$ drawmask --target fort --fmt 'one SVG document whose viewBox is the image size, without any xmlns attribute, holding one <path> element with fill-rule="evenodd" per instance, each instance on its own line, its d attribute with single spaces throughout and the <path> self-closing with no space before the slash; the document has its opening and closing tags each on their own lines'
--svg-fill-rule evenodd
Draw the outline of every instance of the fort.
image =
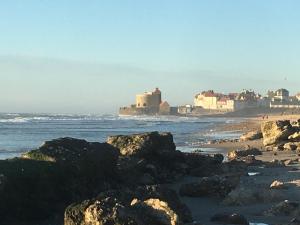
<svg viewBox="0 0 300 225">
<path fill-rule="evenodd" d="M 137 94 L 135 99 L 135 103 L 127 107 L 122 107 L 118 110 L 120 115 L 164 115 L 195 116 L 221 114 L 223 115 L 227 113 L 247 111 L 248 112 L 251 108 L 251 111 L 259 112 L 259 111 L 268 113 L 272 111 L 278 111 L 288 109 L 300 109 L 300 93 L 294 96 L 289 96 L 289 91 L 283 88 L 274 91 L 270 91 L 264 96 L 254 92 L 253 90 L 243 90 L 239 93 L 230 93 L 226 94 L 222 93 L 218 93 L 213 90 L 203 91 L 195 95 L 193 105 L 189 104 L 181 106 L 171 107 L 168 102 L 162 100 L 162 94 L 158 87 L 154 91 Z"/>
<path fill-rule="evenodd" d="M 167 115 L 171 114 L 171 108 L 168 102 L 166 101 L 162 101 L 161 91 L 157 87 L 154 91 L 150 92 L 146 92 L 141 94 L 137 94 L 136 97 L 136 103 L 132 105 L 129 107 L 121 107 L 119 110 L 119 114 L 122 115 L 145 115 L 143 114 L 152 115 L 157 115 L 155 114 L 163 115 Z"/>
</svg>

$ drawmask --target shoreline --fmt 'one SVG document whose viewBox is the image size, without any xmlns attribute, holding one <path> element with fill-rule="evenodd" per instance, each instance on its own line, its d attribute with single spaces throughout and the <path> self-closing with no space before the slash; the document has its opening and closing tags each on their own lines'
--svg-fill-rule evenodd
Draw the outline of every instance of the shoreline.
<svg viewBox="0 0 300 225">
<path fill-rule="evenodd" d="M 278 212 L 270 211 L 279 204 L 285 204 L 284 200 L 289 200 L 291 205 L 298 204 L 300 213 L 300 151 L 267 151 L 262 144 L 262 139 L 251 141 L 221 140 L 216 143 L 205 144 L 201 148 L 211 150 L 204 153 L 200 152 L 177 152 L 172 133 L 149 132 L 131 135 L 121 135 L 109 136 L 104 143 L 92 142 L 74 138 L 61 138 L 47 141 L 39 148 L 28 152 L 21 157 L 9 160 L 0 160 L 2 171 L 0 175 L 0 197 L 5 199 L 0 206 L 3 214 L 8 221 L 13 218 L 23 220 L 13 211 L 8 211 L 7 203 L 19 206 L 21 210 L 28 209 L 26 216 L 30 219 L 36 218 L 40 212 L 44 219 L 51 218 L 56 211 L 57 220 L 56 225 L 63 224 L 63 215 L 65 220 L 65 225 L 80 224 L 83 217 L 74 215 L 89 215 L 85 204 L 92 208 L 98 205 L 99 201 L 103 203 L 96 214 L 106 211 L 113 212 L 120 204 L 139 220 L 140 213 L 136 214 L 137 210 L 146 210 L 142 205 L 149 204 L 147 210 L 154 210 L 157 204 L 169 204 L 170 208 L 165 208 L 159 213 L 168 214 L 173 211 L 180 217 L 173 217 L 174 221 L 181 217 L 184 225 L 194 224 L 211 225 L 217 224 L 211 219 L 225 214 L 230 215 L 238 214 L 240 219 L 248 222 L 234 224 L 267 225 L 291 225 L 294 214 L 286 214 L 274 215 Z M 239 119 L 232 123 L 220 123 L 214 131 L 219 132 L 237 132 L 244 133 L 258 128 L 263 120 L 258 118 Z M 228 151 L 240 149 L 243 154 L 232 157 L 224 161 L 224 157 L 220 153 L 227 155 Z M 297 120 L 300 115 L 286 116 L 269 116 L 268 120 L 288 119 Z M 300 129 L 299 123 L 292 126 L 288 123 L 293 134 Z M 270 188 L 275 181 L 280 184 L 279 188 Z M 111 219 L 118 219 L 112 214 L 105 215 Z M 106 202 L 107 198 L 113 200 L 107 206 Z M 52 201 L 53 196 L 60 196 L 56 201 Z M 150 212 L 144 211 L 149 216 L 155 215 Z M 288 127 L 286 122 L 278 125 Z M 48 177 L 39 182 L 42 177 Z M 19 200 L 25 204 L 19 205 Z M 48 209 L 49 203 L 52 210 Z"/>
<path fill-rule="evenodd" d="M 284 115 L 279 115 L 275 114 L 277 115 L 270 115 L 269 114 L 268 119 L 262 119 L 261 115 L 253 118 L 249 118 L 241 117 L 242 121 L 240 122 L 225 124 L 219 127 L 216 127 L 216 132 L 239 132 L 241 135 L 252 131 L 260 130 L 261 128 L 261 123 L 266 121 L 270 121 L 285 120 L 295 121 L 300 118 L 300 114 Z M 258 140 L 246 141 L 236 141 L 232 142 L 227 140 L 226 138 L 227 141 L 215 143 L 207 143 L 200 146 L 200 148 L 206 149 L 207 148 L 212 148 L 221 149 L 223 153 L 223 151 L 227 151 L 235 149 L 242 149 L 249 145 L 249 146 L 257 148 L 262 150 L 266 150 L 265 149 L 262 143 L 262 139 Z"/>
<path fill-rule="evenodd" d="M 274 161 L 284 162 L 294 161 L 295 163 L 285 166 L 287 167 L 270 168 L 258 166 L 249 166 L 246 173 L 258 173 L 257 175 L 251 176 L 241 176 L 241 187 L 246 191 L 248 187 L 243 185 L 247 183 L 249 185 L 250 189 L 263 188 L 262 190 L 267 189 L 274 180 L 282 181 L 289 185 L 287 189 L 275 190 L 276 198 L 278 197 L 278 199 L 269 199 L 265 203 L 264 201 L 240 205 L 236 205 L 232 206 L 223 204 L 223 199 L 215 198 L 196 198 L 182 197 L 181 200 L 190 208 L 195 219 L 198 219 L 206 225 L 214 225 L 208 218 L 209 218 L 216 213 L 222 213 L 226 212 L 233 213 L 238 213 L 243 215 L 249 220 L 250 224 L 276 225 L 281 224 L 295 224 L 293 223 L 289 223 L 293 217 L 289 215 L 269 216 L 262 212 L 267 212 L 280 199 L 283 200 L 300 201 L 300 198 L 295 196 L 300 196 L 300 162 L 299 153 L 288 151 L 277 151 L 275 154 L 274 151 L 267 151 L 262 143 L 262 139 L 246 141 L 232 141 L 226 140 L 223 142 L 204 144 L 199 148 L 203 150 L 212 148 L 217 149 L 222 153 L 227 153 L 232 150 L 241 150 L 249 148 L 258 148 L 263 154 L 255 156 L 255 159 L 267 163 Z M 216 129 L 217 132 L 234 132 L 236 131 L 242 134 L 256 130 L 260 130 L 261 123 L 264 121 L 289 120 L 294 121 L 300 118 L 300 115 L 270 115 L 267 120 L 260 117 L 248 118 L 240 122 L 229 124 L 225 124 Z M 190 180 L 183 180 L 181 184 L 186 182 L 190 182 Z"/>
</svg>

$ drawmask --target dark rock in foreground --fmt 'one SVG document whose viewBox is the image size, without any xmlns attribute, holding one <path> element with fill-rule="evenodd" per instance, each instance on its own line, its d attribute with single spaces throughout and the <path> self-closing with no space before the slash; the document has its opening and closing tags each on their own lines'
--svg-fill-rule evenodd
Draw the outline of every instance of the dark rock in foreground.
<svg viewBox="0 0 300 225">
<path fill-rule="evenodd" d="M 239 177 L 235 176 L 227 177 L 215 176 L 211 176 L 213 177 L 205 177 L 201 178 L 196 182 L 184 184 L 181 186 L 179 191 L 180 195 L 184 196 L 195 197 L 212 196 L 216 196 L 223 197 L 230 192 L 233 188 L 237 186 L 239 181 Z"/>
<path fill-rule="evenodd" d="M 217 154 L 212 157 L 203 155 L 198 153 L 185 153 L 175 150 L 175 146 L 172 135 L 170 133 L 166 133 L 150 132 L 152 133 L 147 133 L 124 136 L 113 136 L 108 138 L 108 143 L 110 143 L 114 146 L 120 148 L 120 152 L 123 153 L 119 158 L 118 165 L 119 176 L 124 184 L 136 186 L 137 185 L 149 185 L 154 184 L 169 183 L 185 175 L 190 174 L 196 176 L 209 176 L 215 174 L 222 163 L 223 159 L 223 155 Z"/>
<path fill-rule="evenodd" d="M 107 144 L 91 143 L 81 140 L 67 138 L 63 138 L 47 142 L 38 149 L 28 153 L 22 158 L 17 158 L 0 161 L 0 169 L 1 173 L 5 179 L 4 185 L 0 187 L 0 216 L 3 221 L 10 219 L 21 220 L 19 221 L 40 220 L 51 217 L 56 213 L 61 212 L 69 203 L 82 199 L 94 196 L 102 190 L 106 190 L 116 183 L 116 164 L 119 153 L 117 149 Z"/>
<path fill-rule="evenodd" d="M 167 153 L 175 151 L 176 147 L 173 141 L 173 137 L 171 133 L 166 133 L 150 132 L 146 133 L 131 135 L 124 135 L 114 136 L 108 137 L 107 142 L 108 143 L 117 148 L 120 149 L 120 153 L 123 155 L 130 156 L 138 155 L 136 156 L 145 156 L 151 154 L 158 153 L 162 153 L 166 152 Z"/>
<path fill-rule="evenodd" d="M 116 224 L 125 225 L 129 224 L 144 225 L 174 225 L 179 224 L 182 222 L 192 222 L 191 214 L 185 205 L 182 204 L 174 191 L 162 186 L 146 186 L 144 187 L 139 187 L 132 191 L 128 189 L 104 192 L 94 199 L 81 202 L 77 204 L 73 204 L 68 207 L 65 212 L 65 225 L 101 224 L 105 225 Z"/>
<path fill-rule="evenodd" d="M 39 148 L 26 153 L 22 155 L 22 158 L 34 160 L 54 162 L 66 164 L 76 164 L 82 161 L 92 162 L 92 160 L 96 160 L 104 169 L 114 164 L 119 154 L 119 150 L 106 143 L 88 142 L 84 140 L 67 137 L 63 138 L 55 139 L 51 141 L 47 141 Z"/>
<path fill-rule="evenodd" d="M 65 210 L 65 225 L 105 224 L 124 224 L 151 225 L 188 223 L 192 222 L 191 214 L 188 208 L 180 202 L 176 192 L 157 184 L 164 184 L 173 182 L 182 177 L 188 175 L 196 176 L 203 180 L 202 184 L 206 185 L 206 192 L 213 193 L 219 192 L 223 195 L 228 192 L 232 184 L 222 177 L 201 178 L 202 177 L 225 173 L 238 173 L 243 172 L 247 166 L 245 162 L 234 162 L 222 163 L 224 158 L 219 154 L 208 156 L 197 153 L 184 153 L 176 150 L 172 135 L 168 133 L 153 132 L 133 135 L 109 137 L 108 143 L 99 143 L 70 138 L 62 138 L 48 141 L 38 149 L 26 153 L 22 157 L 9 160 L 0 160 L 0 218 L 6 225 L 11 224 L 12 220 L 24 222 L 37 221 L 54 220 L 53 224 L 62 224 L 63 214 Z"/>
</svg>

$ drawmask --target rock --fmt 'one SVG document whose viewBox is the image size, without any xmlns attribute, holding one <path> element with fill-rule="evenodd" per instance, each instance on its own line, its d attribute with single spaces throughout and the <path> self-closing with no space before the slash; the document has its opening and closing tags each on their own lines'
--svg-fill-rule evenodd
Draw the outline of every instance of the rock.
<svg viewBox="0 0 300 225">
<path fill-rule="evenodd" d="M 300 140 L 300 132 L 298 132 L 300 131 L 296 132 L 289 136 L 288 139 L 291 141 L 295 141 L 299 142 Z"/>
<path fill-rule="evenodd" d="M 47 142 L 37 150 L 30 151 L 21 158 L 16 158 L 8 160 L 0 160 L 0 171 L 5 177 L 5 183 L 2 193 L 0 190 L 0 216 L 2 220 L 14 218 L 16 220 L 26 221 L 35 220 L 42 220 L 51 217 L 56 213 L 62 213 L 64 208 L 72 202 L 83 198 L 87 198 L 107 189 L 116 183 L 117 178 L 116 167 L 119 151 L 113 147 L 105 143 L 92 143 L 81 140 L 69 138 L 62 138 Z"/>
<path fill-rule="evenodd" d="M 244 134 L 240 137 L 240 141 L 245 141 L 254 140 L 261 139 L 263 136 L 261 131 L 257 130 L 258 131 L 252 131 Z"/>
<path fill-rule="evenodd" d="M 270 189 L 286 189 L 287 188 L 283 182 L 276 180 L 275 181 L 274 180 L 270 186 Z"/>
<path fill-rule="evenodd" d="M 224 157 L 222 154 L 217 154 L 210 156 L 205 155 L 198 153 L 184 153 L 184 162 L 187 166 L 187 173 L 193 176 L 201 176 L 199 177 L 207 176 L 211 176 L 216 174 L 221 173 L 221 168 Z"/>
<path fill-rule="evenodd" d="M 50 141 L 46 141 L 41 147 L 36 150 L 30 151 L 22 155 L 22 158 L 27 159 L 53 162 L 66 164 L 77 163 L 83 160 L 88 156 L 88 160 L 95 158 L 98 160 L 101 158 L 102 162 L 97 162 L 105 165 L 103 167 L 113 164 L 113 161 L 117 160 L 119 153 L 117 149 L 105 143 L 92 142 L 88 142 L 84 140 L 67 137 L 63 138 L 55 139 Z"/>
<path fill-rule="evenodd" d="M 261 126 L 261 128 L 263 136 L 263 143 L 265 146 L 277 144 L 281 142 L 281 141 L 285 141 L 289 139 L 287 138 L 294 133 L 294 130 L 289 120 L 285 120 L 281 121 L 280 120 L 278 121 L 271 121 L 263 122 Z"/>
<path fill-rule="evenodd" d="M 138 217 L 140 217 L 141 222 L 142 222 L 146 225 L 152 225 L 150 224 L 157 225 L 155 224 L 166 225 L 178 225 L 180 222 L 177 214 L 169 207 L 167 203 L 158 199 L 149 199 L 144 201 L 140 201 L 136 199 L 133 199 L 131 203 L 132 208 L 137 212 Z"/>
<path fill-rule="evenodd" d="M 173 137 L 171 133 L 167 133 L 149 132 L 151 133 L 146 133 L 131 135 L 127 135 L 111 136 L 107 138 L 107 143 L 119 149 L 122 155 L 131 156 L 135 155 L 140 157 L 151 154 L 166 152 L 174 152 L 176 148 L 173 141 Z"/>
<path fill-rule="evenodd" d="M 154 146 L 146 147 L 150 143 L 154 143 L 154 141 L 149 141 L 147 145 L 143 144 L 140 145 L 131 143 L 130 141 L 126 142 L 119 140 L 129 140 L 134 139 L 136 135 L 124 136 L 116 138 L 116 141 L 113 137 L 108 143 L 114 143 L 114 146 L 119 146 L 118 141 L 122 142 L 122 147 L 124 151 L 132 148 L 140 152 L 129 155 L 120 155 L 118 162 L 118 170 L 121 181 L 127 185 L 145 184 L 166 183 L 172 182 L 186 174 L 190 174 L 194 176 L 209 176 L 221 172 L 221 166 L 224 158 L 222 154 L 217 154 L 209 156 L 198 153 L 183 153 L 179 151 L 169 149 L 168 151 L 162 150 L 158 150 Z M 148 133 L 146 134 L 142 134 L 145 140 L 152 139 L 152 133 Z M 136 149 L 136 146 L 139 146 L 139 150 Z M 174 145 L 173 141 L 170 145 Z M 160 134 L 156 133 L 159 137 Z"/>
<path fill-rule="evenodd" d="M 273 206 L 272 207 L 272 208 L 264 212 L 264 215 L 269 216 L 284 216 L 297 215 L 300 211 L 299 202 L 295 202 L 287 200 L 285 200 Z"/>
<path fill-rule="evenodd" d="M 229 160 L 235 159 L 248 156 L 253 155 L 253 156 L 258 155 L 262 155 L 262 153 L 259 149 L 255 148 L 249 148 L 251 149 L 243 150 L 233 150 L 229 152 L 228 153 L 227 155 Z"/>
<path fill-rule="evenodd" d="M 208 196 L 213 195 L 225 196 L 228 193 L 236 186 L 239 180 L 237 179 L 232 179 L 224 177 L 217 176 L 213 176 L 211 177 L 204 177 L 198 180 L 197 182 L 189 183 L 181 185 L 179 192 L 181 196 L 196 197 Z"/>
<path fill-rule="evenodd" d="M 163 185 L 151 185 L 149 186 L 141 186 L 137 187 L 134 191 L 134 197 L 139 199 L 142 200 L 153 198 L 159 199 L 168 203 L 168 204 L 176 213 L 179 217 L 181 221 L 186 222 L 192 222 L 192 216 L 190 211 L 185 204 L 181 203 L 180 199 L 175 191 Z"/>
<path fill-rule="evenodd" d="M 255 186 L 254 184 L 248 184 L 246 185 L 241 185 L 236 188 L 229 193 L 223 201 L 224 206 L 225 205 L 236 206 L 241 206 L 260 203 L 268 203 L 280 200 L 282 200 L 283 196 L 275 190 L 272 190 L 262 187 Z"/>
<path fill-rule="evenodd" d="M 153 196 L 162 197 L 164 194 L 157 189 L 149 186 L 150 189 L 145 189 L 140 186 L 140 190 L 132 191 L 126 189 L 104 192 L 99 195 L 96 199 L 87 200 L 77 204 L 73 204 L 68 207 L 65 212 L 64 225 L 80 225 L 101 224 L 105 225 L 116 224 L 125 225 L 129 224 L 136 225 L 155 225 L 160 224 L 173 225 L 180 224 L 183 222 L 192 222 L 191 217 L 187 220 L 181 217 L 180 209 L 178 214 L 178 210 L 174 204 L 174 200 L 179 199 L 174 191 L 168 198 L 175 193 L 175 198 L 169 202 L 160 198 L 153 197 L 147 198 L 152 195 Z"/>
<path fill-rule="evenodd" d="M 234 213 L 232 214 L 222 213 L 224 214 L 218 214 L 214 215 L 211 219 L 212 222 L 215 222 L 224 224 L 228 224 L 245 225 L 249 225 L 249 223 L 247 219 L 242 215 Z"/>
<path fill-rule="evenodd" d="M 103 199 L 92 202 L 92 204 L 88 205 L 84 211 L 82 216 L 83 220 L 78 223 L 80 221 L 74 221 L 75 223 L 66 216 L 64 225 L 78 224 L 91 225 L 97 225 L 104 224 L 102 225 L 117 224 L 123 225 L 128 224 L 133 224 L 138 225 L 138 223 L 134 217 L 133 212 L 116 199 L 111 197 L 108 197 Z"/>
<path fill-rule="evenodd" d="M 45 219 L 57 212 L 60 207 L 65 204 L 69 204 L 72 200 L 72 189 L 69 185 L 74 181 L 71 175 L 70 169 L 48 162 L 19 159 L 15 158 L 10 160 L 0 160 L 0 171 L 5 177 L 4 186 L 2 186 L 2 191 L 0 191 L 0 217 L 2 222 L 10 219 L 25 221 Z"/>
<path fill-rule="evenodd" d="M 285 143 L 283 147 L 284 149 L 285 150 L 292 151 L 296 150 L 299 145 L 297 143 L 289 142 L 287 143 Z"/>
<path fill-rule="evenodd" d="M 159 200 L 160 199 L 149 199 L 144 201 L 140 201 L 136 199 L 133 199 L 130 205 L 125 205 L 120 202 L 116 199 L 111 197 L 109 197 L 99 200 L 97 200 L 87 207 L 82 214 L 82 221 L 72 221 L 68 214 L 66 215 L 65 220 L 65 225 L 85 224 L 88 225 L 97 225 L 101 224 L 106 225 L 114 224 L 125 225 L 129 224 L 138 225 L 155 225 L 159 224 L 164 225 L 175 225 L 179 224 L 179 220 L 177 214 L 171 209 L 169 207 L 167 203 Z"/>
<path fill-rule="evenodd" d="M 300 119 L 299 119 L 295 121 L 293 121 L 290 123 L 294 126 L 292 127 L 299 128 L 300 128 Z"/>
<path fill-rule="evenodd" d="M 179 151 L 175 151 L 171 153 L 162 153 L 144 156 L 145 157 L 131 156 L 123 156 L 119 157 L 118 164 L 118 170 L 120 181 L 123 184 L 134 186 L 138 184 L 170 183 L 187 173 L 188 167 L 185 163 L 185 158 L 183 153 Z"/>
</svg>

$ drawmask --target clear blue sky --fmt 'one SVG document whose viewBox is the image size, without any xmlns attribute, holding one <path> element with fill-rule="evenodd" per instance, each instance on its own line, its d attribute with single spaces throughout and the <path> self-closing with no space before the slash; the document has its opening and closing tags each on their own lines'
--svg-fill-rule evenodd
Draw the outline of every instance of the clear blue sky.
<svg viewBox="0 0 300 225">
<path fill-rule="evenodd" d="M 159 86 L 162 90 L 163 97 L 173 105 L 193 102 L 193 97 L 197 92 L 208 89 L 214 89 L 221 92 L 238 91 L 244 88 L 251 88 L 262 93 L 270 89 L 286 87 L 293 93 L 300 91 L 300 12 L 300 1 L 295 0 L 141 0 L 3 0 L 0 4 L 0 111 L 21 112 L 50 112 L 99 113 L 116 112 L 118 107 L 134 102 L 134 94 Z"/>
</svg>

